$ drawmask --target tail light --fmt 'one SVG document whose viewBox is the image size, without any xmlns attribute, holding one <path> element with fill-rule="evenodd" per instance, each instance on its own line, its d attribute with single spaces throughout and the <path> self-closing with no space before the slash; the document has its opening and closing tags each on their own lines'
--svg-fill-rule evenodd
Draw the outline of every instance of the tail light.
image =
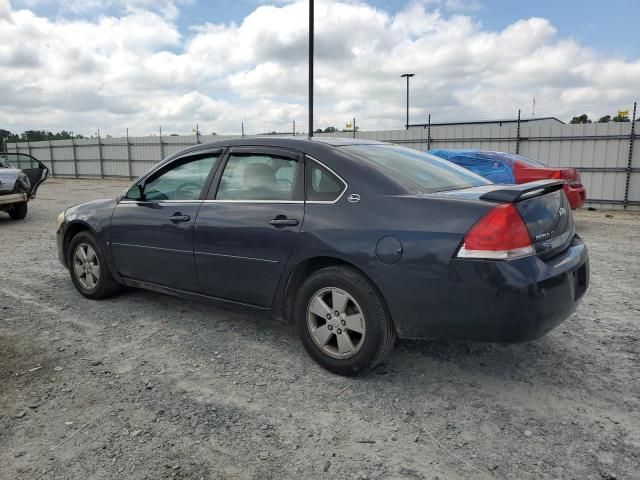
<svg viewBox="0 0 640 480">
<path fill-rule="evenodd" d="M 525 223 L 513 204 L 502 204 L 493 208 L 470 229 L 465 236 L 464 241 L 457 254 L 459 258 L 506 259 L 511 259 L 533 254 L 534 252 L 530 236 Z"/>
<path fill-rule="evenodd" d="M 579 172 L 574 168 L 567 168 L 565 169 L 559 169 L 552 172 L 550 178 L 559 179 L 565 180 L 569 185 L 581 185 L 581 178 Z"/>
</svg>

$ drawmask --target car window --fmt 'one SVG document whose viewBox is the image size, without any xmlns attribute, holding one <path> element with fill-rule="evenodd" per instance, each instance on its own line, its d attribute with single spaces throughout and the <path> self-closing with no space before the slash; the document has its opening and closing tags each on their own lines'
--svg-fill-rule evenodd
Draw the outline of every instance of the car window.
<svg viewBox="0 0 640 480">
<path fill-rule="evenodd" d="M 308 201 L 334 201 L 339 197 L 346 187 L 343 181 L 324 167 L 312 161 L 308 162 L 307 188 L 306 189 Z"/>
<path fill-rule="evenodd" d="M 393 178 L 422 193 L 426 193 L 467 188 L 491 183 L 482 177 L 453 163 L 430 154 L 409 148 L 383 144 L 371 144 L 367 145 L 349 145 L 341 148 L 361 159 Z"/>
<path fill-rule="evenodd" d="M 5 154 L 0 156 L 0 162 L 6 164 L 6 168 L 15 168 L 24 170 L 33 169 L 41 169 L 40 163 L 35 160 L 29 156 L 24 154 Z"/>
<path fill-rule="evenodd" d="M 273 155 L 231 154 L 228 160 L 221 178 L 216 198 L 220 200 L 272 200 L 276 201 L 289 200 L 293 198 L 294 185 L 298 167 L 298 162 L 292 159 Z"/>
<path fill-rule="evenodd" d="M 175 166 L 164 172 L 147 182 L 144 188 L 145 200 L 149 201 L 166 200 L 195 200 L 199 199 L 203 188 L 211 171 L 219 156 L 208 156 L 189 161 L 180 162 Z"/>
<path fill-rule="evenodd" d="M 547 168 L 547 165 L 539 161 L 526 157 L 518 155 L 512 155 L 512 157 L 522 162 L 528 166 L 531 167 L 539 168 L 539 167 L 543 168 Z"/>
</svg>

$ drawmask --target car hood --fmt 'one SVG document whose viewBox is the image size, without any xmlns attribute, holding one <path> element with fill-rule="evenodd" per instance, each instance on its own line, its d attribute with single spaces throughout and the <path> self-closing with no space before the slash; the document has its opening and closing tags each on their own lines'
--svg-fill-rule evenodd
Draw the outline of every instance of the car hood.
<svg viewBox="0 0 640 480">
<path fill-rule="evenodd" d="M 0 168 L 0 176 L 9 175 L 17 176 L 22 170 L 14 168 Z"/>
<path fill-rule="evenodd" d="M 22 170 L 13 168 L 0 168 L 0 193 L 5 194 L 13 192 L 17 181 L 20 179 L 18 186 L 19 191 L 29 192 L 30 184 L 27 177 Z"/>
<path fill-rule="evenodd" d="M 68 207 L 65 211 L 65 218 L 67 222 L 79 221 L 91 225 L 100 225 L 105 223 L 109 223 L 112 211 L 117 203 L 115 199 L 99 199 L 93 201 Z"/>
</svg>

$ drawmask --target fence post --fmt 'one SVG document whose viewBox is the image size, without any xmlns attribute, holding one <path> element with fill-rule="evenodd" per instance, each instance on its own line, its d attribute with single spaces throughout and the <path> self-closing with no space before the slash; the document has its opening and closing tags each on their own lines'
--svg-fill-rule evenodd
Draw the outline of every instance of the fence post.
<svg viewBox="0 0 640 480">
<path fill-rule="evenodd" d="M 636 111 L 637 107 L 637 102 L 634 102 L 633 109 L 633 114 L 631 118 L 631 125 L 629 142 L 628 161 L 626 169 L 626 173 L 625 188 L 623 208 L 627 210 L 628 204 L 629 190 L 630 184 L 630 180 L 632 169 L 633 151 L 635 136 Z"/>
<path fill-rule="evenodd" d="M 199 144 L 201 143 L 200 139 L 199 126 L 200 125 L 196 124 L 196 140 L 197 144 Z"/>
<path fill-rule="evenodd" d="M 126 128 L 126 133 L 127 151 L 127 155 L 128 175 L 129 179 L 132 179 L 132 169 L 131 148 L 131 144 L 130 142 L 128 128 Z"/>
<path fill-rule="evenodd" d="M 74 167 L 74 177 L 78 179 L 78 173 L 77 156 L 75 140 L 75 136 L 72 136 L 72 152 Z"/>
<path fill-rule="evenodd" d="M 428 115 L 427 134 L 427 142 L 428 150 L 430 150 L 431 144 L 431 114 Z"/>
<path fill-rule="evenodd" d="M 48 138 L 48 144 L 50 157 L 51 167 L 51 175 L 52 177 L 55 176 L 54 161 L 53 148 L 51 142 L 51 138 Z"/>
<path fill-rule="evenodd" d="M 292 123 L 293 125 L 293 135 L 295 138 L 296 134 L 296 130 L 295 121 L 294 119 Z"/>
<path fill-rule="evenodd" d="M 101 139 L 100 131 L 99 129 L 97 130 L 98 146 L 99 162 L 99 166 L 100 178 L 104 178 L 103 161 L 103 155 Z"/>
<path fill-rule="evenodd" d="M 159 129 L 160 151 L 161 155 L 161 159 L 162 161 L 165 157 L 164 145 L 162 133 L 162 128 L 160 125 Z"/>
<path fill-rule="evenodd" d="M 245 136 L 244 127 L 244 123 L 242 120 L 241 125 L 241 135 L 243 139 Z"/>
<path fill-rule="evenodd" d="M 517 123 L 516 143 L 516 154 L 519 154 L 520 142 L 520 131 L 521 115 L 521 111 L 519 108 L 518 112 Z"/>
<path fill-rule="evenodd" d="M 356 136 L 356 119 L 354 116 L 353 121 L 353 137 L 355 140 Z"/>
</svg>

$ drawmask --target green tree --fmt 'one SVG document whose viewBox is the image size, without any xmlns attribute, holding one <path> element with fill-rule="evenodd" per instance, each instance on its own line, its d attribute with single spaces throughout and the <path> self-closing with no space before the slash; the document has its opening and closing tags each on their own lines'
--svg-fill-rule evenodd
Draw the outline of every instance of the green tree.
<svg viewBox="0 0 640 480">
<path fill-rule="evenodd" d="M 597 122 L 598 123 L 608 123 L 611 121 L 611 117 L 610 115 L 606 115 L 604 116 L 599 118 Z"/>
<path fill-rule="evenodd" d="M 331 126 L 324 128 L 324 133 L 333 133 L 337 132 L 337 129 L 335 127 Z"/>
<path fill-rule="evenodd" d="M 613 122 L 630 122 L 628 115 L 621 115 L 619 114 L 615 116 L 612 119 Z"/>
<path fill-rule="evenodd" d="M 572 118 L 570 122 L 572 124 L 583 124 L 592 123 L 592 121 L 588 118 L 587 114 L 583 114 Z"/>
</svg>

